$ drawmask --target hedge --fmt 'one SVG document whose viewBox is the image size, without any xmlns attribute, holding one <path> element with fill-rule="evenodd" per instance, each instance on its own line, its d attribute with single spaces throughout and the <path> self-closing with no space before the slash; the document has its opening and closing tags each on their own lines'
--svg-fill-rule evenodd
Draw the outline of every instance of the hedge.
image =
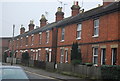
<svg viewBox="0 0 120 81">
<path fill-rule="evenodd" d="M 101 67 L 101 78 L 104 79 L 111 79 L 118 80 L 119 79 L 120 81 L 120 65 L 104 65 L 102 66 Z"/>
</svg>

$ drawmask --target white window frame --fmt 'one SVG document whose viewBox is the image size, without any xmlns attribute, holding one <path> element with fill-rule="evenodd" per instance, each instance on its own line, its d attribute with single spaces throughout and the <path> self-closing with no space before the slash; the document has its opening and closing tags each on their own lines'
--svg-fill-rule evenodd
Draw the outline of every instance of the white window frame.
<svg viewBox="0 0 120 81">
<path fill-rule="evenodd" d="M 31 47 L 34 43 L 34 34 L 32 34 L 31 37 Z"/>
<path fill-rule="evenodd" d="M 60 63 L 63 63 L 64 61 L 64 49 L 60 49 Z"/>
<path fill-rule="evenodd" d="M 77 27 L 77 37 L 76 35 L 77 39 L 77 40 L 81 39 L 82 29 L 82 24 L 78 24 Z M 79 36 L 78 34 L 79 31 Z"/>
<path fill-rule="evenodd" d="M 94 26 L 93 37 L 98 37 L 99 35 L 99 19 L 95 19 L 94 22 Z M 96 32 L 97 32 L 97 33 L 96 34 Z"/>
<path fill-rule="evenodd" d="M 96 48 L 98 51 L 98 47 L 93 47 L 93 64 L 96 65 L 98 65 L 98 54 L 95 54 L 95 50 Z M 97 58 L 97 64 L 96 64 L 94 60 L 96 56 Z M 97 53 L 98 53 L 98 52 L 97 51 Z"/>
<path fill-rule="evenodd" d="M 112 48 L 112 65 L 114 65 L 113 62 L 114 57 L 113 59 L 114 54 L 113 56 L 115 50 L 114 49 L 118 50 L 116 49 L 118 48 Z M 114 50 L 114 51 L 113 52 L 113 50 Z M 117 58 L 116 59 L 117 61 Z"/>
<path fill-rule="evenodd" d="M 65 50 L 65 63 L 68 63 L 68 50 Z"/>
<path fill-rule="evenodd" d="M 28 42 L 27 44 L 26 42 L 29 40 L 27 35 L 26 38 L 27 41 L 25 41 L 27 47 L 28 46 Z"/>
<path fill-rule="evenodd" d="M 61 41 L 62 43 L 65 39 L 65 28 L 63 28 L 65 27 L 61 28 Z"/>
<path fill-rule="evenodd" d="M 36 59 L 37 61 L 39 57 L 39 53 L 37 49 L 36 51 Z"/>
<path fill-rule="evenodd" d="M 39 35 L 39 44 L 42 44 L 42 32 L 40 32 Z"/>
<path fill-rule="evenodd" d="M 49 43 L 49 31 L 46 31 L 46 43 Z"/>
<path fill-rule="evenodd" d="M 52 56 L 52 49 L 49 49 L 49 62 L 53 61 L 52 60 L 51 58 Z"/>
<path fill-rule="evenodd" d="M 103 50 L 105 49 L 105 64 L 106 62 L 106 48 L 102 48 L 101 49 L 101 65 L 103 65 Z"/>
</svg>

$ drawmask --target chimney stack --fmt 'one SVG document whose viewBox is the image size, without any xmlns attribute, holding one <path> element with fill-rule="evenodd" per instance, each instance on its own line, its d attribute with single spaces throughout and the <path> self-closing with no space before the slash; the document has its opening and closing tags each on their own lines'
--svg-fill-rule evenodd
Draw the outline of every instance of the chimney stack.
<svg viewBox="0 0 120 81">
<path fill-rule="evenodd" d="M 47 24 L 47 20 L 43 14 L 42 15 L 40 21 L 40 27 L 42 27 L 46 25 Z"/>
<path fill-rule="evenodd" d="M 30 20 L 30 24 L 28 25 L 29 27 L 29 31 L 33 30 L 35 25 L 34 26 L 34 21 L 32 20 Z"/>
<path fill-rule="evenodd" d="M 71 6 L 72 11 L 71 15 L 72 13 L 72 16 L 78 15 L 76 14 L 79 14 L 80 6 L 78 5 L 78 1 L 74 1 L 74 3 L 72 7 Z"/>
<path fill-rule="evenodd" d="M 20 31 L 20 35 L 21 34 L 25 33 L 25 27 L 24 29 L 23 25 L 21 25 Z"/>
<path fill-rule="evenodd" d="M 55 15 L 56 15 L 56 21 L 59 21 L 63 19 L 64 17 L 64 12 L 62 12 L 62 7 L 58 7 L 57 11 Z"/>
</svg>

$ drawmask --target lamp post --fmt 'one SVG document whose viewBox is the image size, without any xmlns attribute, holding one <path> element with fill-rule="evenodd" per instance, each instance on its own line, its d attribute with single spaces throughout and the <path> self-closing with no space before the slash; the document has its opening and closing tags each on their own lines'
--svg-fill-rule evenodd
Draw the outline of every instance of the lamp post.
<svg viewBox="0 0 120 81">
<path fill-rule="evenodd" d="M 11 65 L 13 65 L 13 61 L 14 53 L 14 33 L 15 25 L 13 23 L 13 31 L 12 44 L 12 56 L 11 61 Z"/>
</svg>

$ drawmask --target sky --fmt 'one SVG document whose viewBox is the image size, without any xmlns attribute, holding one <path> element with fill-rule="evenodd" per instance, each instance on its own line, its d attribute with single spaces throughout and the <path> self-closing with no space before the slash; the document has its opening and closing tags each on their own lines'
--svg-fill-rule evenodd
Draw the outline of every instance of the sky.
<svg viewBox="0 0 120 81">
<path fill-rule="evenodd" d="M 12 37 L 13 24 L 15 24 L 15 33 L 14 31 L 15 36 L 19 35 L 20 33 L 20 31 L 21 25 L 22 23 L 25 28 L 27 32 L 28 30 L 28 25 L 30 21 L 30 20 L 34 20 L 35 28 L 37 27 L 35 26 L 40 26 L 40 22 L 39 21 L 41 17 L 41 16 L 43 13 L 46 17 L 48 21 L 48 23 L 55 22 L 55 14 L 57 10 L 58 7 L 62 6 L 63 8 L 63 12 L 65 13 L 64 17 L 66 18 L 70 16 L 71 16 L 71 7 L 73 4 L 73 2 L 74 0 L 1 0 L 0 3 L 0 37 Z M 102 6 L 102 0 L 76 0 L 77 1 L 78 1 L 81 8 L 81 9 L 85 9 L 85 11 L 89 10 L 98 6 L 98 4 L 101 4 Z M 60 1 L 63 3 L 61 5 Z M 47 12 L 47 14 L 44 13 Z"/>
</svg>

